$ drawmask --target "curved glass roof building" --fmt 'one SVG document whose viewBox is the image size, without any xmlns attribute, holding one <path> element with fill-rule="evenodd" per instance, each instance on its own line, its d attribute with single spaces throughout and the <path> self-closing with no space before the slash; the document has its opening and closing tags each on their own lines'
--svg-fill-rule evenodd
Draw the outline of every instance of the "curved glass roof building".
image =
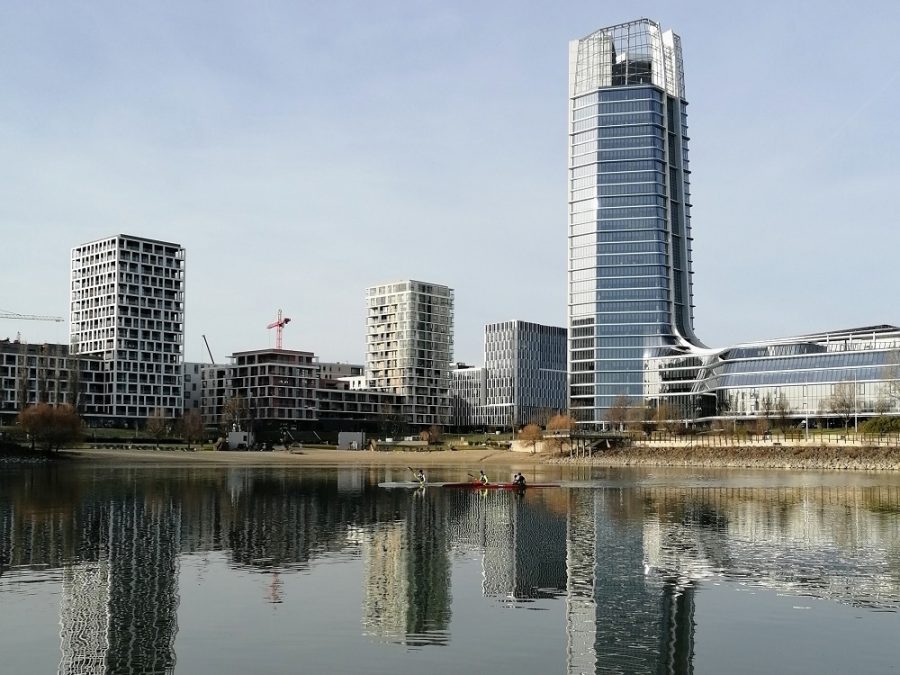
<svg viewBox="0 0 900 675">
<path fill-rule="evenodd" d="M 604 426 L 611 408 L 626 400 L 645 406 L 667 405 L 672 419 L 687 420 L 768 416 L 776 407 L 794 416 L 835 414 L 837 392 L 847 399 L 846 387 L 853 386 L 854 407 L 874 415 L 900 411 L 900 328 L 880 326 L 809 335 L 709 350 L 695 336 L 693 326 L 691 209 L 687 109 L 680 37 L 646 18 L 598 30 L 569 45 L 568 288 L 568 358 L 570 410 L 584 427 Z"/>
</svg>

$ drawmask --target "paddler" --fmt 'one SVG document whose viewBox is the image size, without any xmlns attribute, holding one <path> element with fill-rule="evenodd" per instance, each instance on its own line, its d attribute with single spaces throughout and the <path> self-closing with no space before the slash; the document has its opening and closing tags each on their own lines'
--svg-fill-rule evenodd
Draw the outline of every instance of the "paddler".
<svg viewBox="0 0 900 675">
<path fill-rule="evenodd" d="M 426 475 L 421 467 L 415 475 L 421 487 L 426 484 Z"/>
<path fill-rule="evenodd" d="M 479 482 L 483 485 L 487 485 L 489 482 L 488 478 L 484 472 L 483 470 L 480 470 Z"/>
</svg>

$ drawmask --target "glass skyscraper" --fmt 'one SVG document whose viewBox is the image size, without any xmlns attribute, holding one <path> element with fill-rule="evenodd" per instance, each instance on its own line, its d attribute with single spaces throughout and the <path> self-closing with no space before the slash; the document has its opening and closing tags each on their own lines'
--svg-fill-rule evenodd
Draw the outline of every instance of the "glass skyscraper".
<svg viewBox="0 0 900 675">
<path fill-rule="evenodd" d="M 690 205 L 687 121 L 680 37 L 651 21 L 643 19 L 602 29 L 570 44 L 568 321 L 569 340 L 570 409 L 579 421 L 587 425 L 604 422 L 606 412 L 618 397 L 642 399 L 646 358 L 703 347 L 693 334 Z"/>
<path fill-rule="evenodd" d="M 656 418 L 688 424 L 778 418 L 782 426 L 791 420 L 816 418 L 824 426 L 863 416 L 900 415 L 900 328 L 882 324 L 709 349 L 693 333 L 692 270 L 687 117 L 680 37 L 649 20 L 642 19 L 598 30 L 570 44 L 569 92 L 568 343 L 569 406 L 584 429 L 608 425 L 611 409 L 655 410 Z"/>
</svg>

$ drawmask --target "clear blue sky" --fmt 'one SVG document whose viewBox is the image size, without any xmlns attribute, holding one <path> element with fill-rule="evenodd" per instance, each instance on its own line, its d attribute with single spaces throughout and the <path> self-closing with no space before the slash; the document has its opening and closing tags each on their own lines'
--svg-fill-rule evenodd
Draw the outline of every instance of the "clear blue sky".
<svg viewBox="0 0 900 675">
<path fill-rule="evenodd" d="M 185 357 L 205 360 L 204 333 L 219 361 L 233 351 L 273 345 L 267 326 L 280 306 L 294 320 L 285 330 L 285 347 L 315 351 L 324 360 L 363 361 L 366 286 L 410 277 L 447 284 L 456 290 L 456 359 L 481 363 L 483 324 L 513 318 L 565 325 L 567 42 L 601 27 L 646 15 L 682 35 L 691 139 L 694 252 L 695 328 L 710 347 L 812 331 L 899 322 L 897 265 L 900 120 L 900 4 L 803 2 L 705 3 L 492 2 L 181 2 L 6 2 L 0 22 L 0 308 L 25 313 L 67 315 L 70 247 L 121 232 L 180 242 L 188 251 Z M 0 320 L 0 339 L 20 331 L 28 341 L 67 341 L 67 325 Z"/>
</svg>

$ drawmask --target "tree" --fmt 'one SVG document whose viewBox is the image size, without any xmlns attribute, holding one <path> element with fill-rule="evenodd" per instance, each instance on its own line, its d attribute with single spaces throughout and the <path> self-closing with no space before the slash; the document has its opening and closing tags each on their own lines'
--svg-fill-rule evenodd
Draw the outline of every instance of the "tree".
<svg viewBox="0 0 900 675">
<path fill-rule="evenodd" d="M 427 440 L 429 444 L 437 444 L 441 440 L 442 434 L 442 428 L 437 425 L 431 425 L 427 431 Z"/>
<path fill-rule="evenodd" d="M 886 359 L 886 364 L 882 373 L 882 378 L 886 381 L 882 388 L 880 393 L 889 403 L 888 410 L 892 409 L 896 404 L 900 403 L 900 349 L 894 349 L 889 352 Z"/>
<path fill-rule="evenodd" d="M 536 451 L 536 445 L 543 437 L 543 433 L 541 427 L 534 423 L 530 423 L 521 429 L 518 436 L 519 440 L 526 443 L 530 443 L 531 447 L 531 452 L 533 455 Z"/>
<path fill-rule="evenodd" d="M 168 435 L 169 429 L 169 424 L 165 409 L 158 408 L 147 418 L 145 430 L 149 434 L 158 442 Z"/>
<path fill-rule="evenodd" d="M 249 418 L 249 408 L 246 399 L 236 394 L 224 402 L 222 410 L 222 420 L 226 431 L 241 431 L 246 424 Z"/>
<path fill-rule="evenodd" d="M 847 429 L 849 425 L 849 420 L 856 410 L 856 398 L 855 383 L 845 382 L 834 385 L 833 393 L 828 399 L 827 403 L 829 411 L 842 417 L 844 421 L 844 428 Z"/>
<path fill-rule="evenodd" d="M 18 425 L 29 435 L 33 450 L 37 444 L 48 451 L 58 450 L 79 440 L 81 436 L 82 428 L 81 420 L 72 406 L 68 405 L 53 406 L 45 403 L 40 403 L 28 407 L 18 415 Z"/>
<path fill-rule="evenodd" d="M 180 430 L 182 438 L 186 441 L 189 450 L 192 444 L 202 439 L 205 431 L 203 421 L 199 412 L 195 409 L 191 409 L 184 414 L 180 421 Z"/>
<path fill-rule="evenodd" d="M 631 398 L 621 395 L 615 398 L 611 406 L 607 411 L 606 419 L 614 429 L 622 430 L 629 418 L 631 405 Z"/>
<path fill-rule="evenodd" d="M 774 407 L 782 433 L 788 428 L 788 418 L 792 411 L 789 400 L 784 392 L 779 392 L 778 397 L 776 398 Z"/>
<path fill-rule="evenodd" d="M 572 415 L 565 413 L 559 413 L 550 418 L 548 421 L 546 429 L 553 439 L 553 443 L 557 452 L 561 453 L 566 444 L 570 443 L 570 438 L 577 425 L 576 419 Z"/>
</svg>

